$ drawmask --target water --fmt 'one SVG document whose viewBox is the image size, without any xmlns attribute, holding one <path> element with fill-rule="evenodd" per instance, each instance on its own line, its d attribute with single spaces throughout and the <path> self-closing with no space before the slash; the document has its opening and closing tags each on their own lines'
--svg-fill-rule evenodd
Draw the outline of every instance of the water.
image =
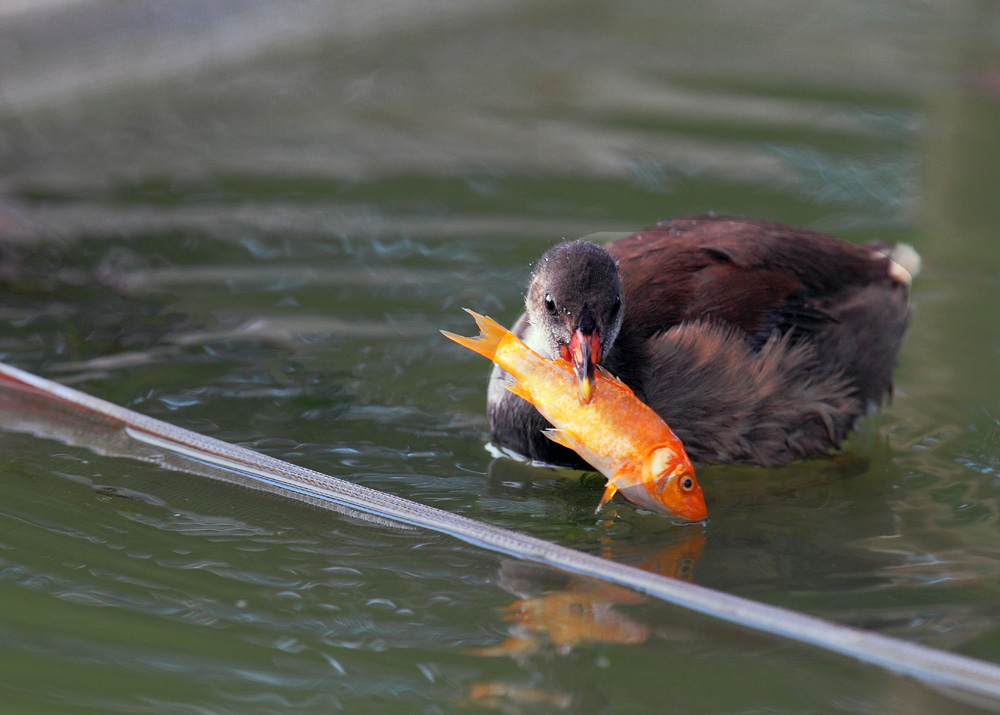
<svg viewBox="0 0 1000 715">
<path fill-rule="evenodd" d="M 1000 156 L 999 17 L 992 5 L 889 1 L 802 6 L 782 2 L 449 4 L 309 3 L 274 18 L 265 5 L 233 3 L 135 4 L 128 14 L 85 1 L 0 9 L 0 234 L 6 245 L 0 345 L 3 360 L 158 418 L 394 494 L 748 597 L 999 663 L 1000 371 L 1000 257 L 994 189 Z M 616 588 L 511 561 L 436 534 L 377 525 L 32 433 L 1 431 L 0 572 L 3 703 L 21 712 L 611 712 L 960 712 L 967 707 L 919 684 L 822 652 L 727 627 Z M 699 470 L 712 521 L 702 532 L 620 504 L 595 518 L 601 481 L 495 459 L 486 451 L 485 361 L 444 341 L 437 329 L 469 333 L 468 305 L 508 323 L 517 315 L 530 262 L 558 238 L 643 227 L 661 219 L 712 210 L 786 221 L 855 239 L 906 240 L 926 258 L 891 406 L 865 421 L 838 456 L 775 470 L 730 466 Z"/>
</svg>

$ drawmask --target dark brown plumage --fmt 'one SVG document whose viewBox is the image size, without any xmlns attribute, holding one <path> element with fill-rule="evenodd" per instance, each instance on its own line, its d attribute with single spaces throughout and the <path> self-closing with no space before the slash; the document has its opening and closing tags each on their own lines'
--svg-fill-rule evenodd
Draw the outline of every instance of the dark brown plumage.
<svg viewBox="0 0 1000 715">
<path fill-rule="evenodd" d="M 524 313 L 513 329 L 535 349 L 550 357 L 567 356 L 571 340 L 585 341 L 603 365 L 622 379 L 673 428 L 696 463 L 742 461 L 770 466 L 824 453 L 839 445 L 870 405 L 878 405 L 892 390 L 891 376 L 909 317 L 909 273 L 889 257 L 893 247 L 859 246 L 815 232 L 774 223 L 724 217 L 699 217 L 669 221 L 610 242 L 604 251 L 586 240 L 559 244 L 541 258 L 531 279 Z M 488 404 L 493 441 L 530 457 L 558 464 L 579 465 L 579 458 L 540 434 L 548 425 L 530 405 L 502 388 L 506 375 L 497 367 L 491 375 Z"/>
</svg>

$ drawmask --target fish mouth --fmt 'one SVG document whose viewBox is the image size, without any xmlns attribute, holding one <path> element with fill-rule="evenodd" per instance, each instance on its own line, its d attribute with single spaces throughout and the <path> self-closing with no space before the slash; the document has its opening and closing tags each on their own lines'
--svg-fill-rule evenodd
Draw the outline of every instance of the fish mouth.
<svg viewBox="0 0 1000 715">
<path fill-rule="evenodd" d="M 682 512 L 682 516 L 691 522 L 704 522 L 707 518 L 707 510 L 703 501 L 686 504 Z"/>
<path fill-rule="evenodd" d="M 695 493 L 689 496 L 683 500 L 680 507 L 677 511 L 679 515 L 691 522 L 704 522 L 707 518 L 707 510 L 702 492 L 699 486 L 695 486 Z"/>
<path fill-rule="evenodd" d="M 691 523 L 702 523 L 706 521 L 708 516 L 706 507 L 703 498 L 684 498 L 680 500 L 659 500 L 658 505 L 662 511 L 678 519 Z"/>
<path fill-rule="evenodd" d="M 593 395 L 595 370 L 602 357 L 602 351 L 599 333 L 596 328 L 586 332 L 578 327 L 571 336 L 568 348 L 569 357 L 574 367 L 574 374 L 576 379 L 580 401 L 584 404 L 590 404 Z"/>
</svg>

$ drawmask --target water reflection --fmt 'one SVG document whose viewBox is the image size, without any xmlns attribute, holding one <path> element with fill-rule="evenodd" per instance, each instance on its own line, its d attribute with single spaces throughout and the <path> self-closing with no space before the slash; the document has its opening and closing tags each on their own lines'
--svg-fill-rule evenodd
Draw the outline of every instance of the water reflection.
<svg viewBox="0 0 1000 715">
<path fill-rule="evenodd" d="M 568 656 L 575 648 L 611 645 L 632 646 L 644 643 L 654 632 L 654 627 L 629 615 L 620 608 L 645 604 L 647 599 L 636 592 L 596 580 L 563 574 L 535 564 L 507 560 L 502 563 L 495 582 L 518 599 L 501 609 L 510 635 L 498 645 L 468 650 L 474 656 L 512 658 L 524 671 L 533 672 L 539 659 Z M 521 705 L 563 710 L 574 704 L 574 696 L 568 692 L 550 689 L 544 690 L 508 681 L 473 682 L 466 702 L 507 712 L 519 712 Z M 694 566 L 705 544 L 704 533 L 681 529 L 673 541 L 660 549 L 639 567 L 670 577 L 692 580 Z"/>
<path fill-rule="evenodd" d="M 646 603 L 646 599 L 636 592 L 592 579 L 565 575 L 540 566 L 519 561 L 504 561 L 497 577 L 497 585 L 519 598 L 503 609 L 504 620 L 509 622 L 510 637 L 498 645 L 469 651 L 480 656 L 509 656 L 527 667 L 529 657 L 551 650 L 564 657 L 579 645 L 610 644 L 632 645 L 644 642 L 651 633 L 651 627 L 626 615 L 616 607 Z M 705 545 L 703 533 L 681 530 L 672 542 L 658 549 L 652 557 L 640 564 L 640 568 L 671 577 L 692 581 L 694 567 Z"/>
<path fill-rule="evenodd" d="M 487 683 L 474 683 L 470 689 L 468 697 L 457 700 L 459 706 L 469 706 L 486 707 L 503 713 L 518 714 L 523 712 L 525 707 L 547 711 L 565 711 L 574 705 L 575 699 L 571 693 L 564 691 L 557 691 L 508 682 L 491 682 Z"/>
</svg>

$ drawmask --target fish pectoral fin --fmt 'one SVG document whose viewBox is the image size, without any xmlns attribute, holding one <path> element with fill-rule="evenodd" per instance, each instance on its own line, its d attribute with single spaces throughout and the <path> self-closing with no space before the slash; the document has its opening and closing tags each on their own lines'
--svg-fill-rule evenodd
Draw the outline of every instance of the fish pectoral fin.
<svg viewBox="0 0 1000 715">
<path fill-rule="evenodd" d="M 542 433 L 552 441 L 576 452 L 580 453 L 579 444 L 578 440 L 568 431 L 554 428 L 542 429 Z"/>
<path fill-rule="evenodd" d="M 529 391 L 519 383 L 515 382 L 507 382 L 505 385 L 506 389 L 512 393 L 522 398 L 531 404 L 534 404 Z"/>
<path fill-rule="evenodd" d="M 614 496 L 618 491 L 618 483 L 632 474 L 632 470 L 628 467 L 624 467 L 616 472 L 613 476 L 608 479 L 604 493 L 596 511 L 600 511 Z"/>
<path fill-rule="evenodd" d="M 607 484 L 601 500 L 595 511 L 598 512 L 614 497 L 618 490 L 610 479 Z"/>
</svg>

